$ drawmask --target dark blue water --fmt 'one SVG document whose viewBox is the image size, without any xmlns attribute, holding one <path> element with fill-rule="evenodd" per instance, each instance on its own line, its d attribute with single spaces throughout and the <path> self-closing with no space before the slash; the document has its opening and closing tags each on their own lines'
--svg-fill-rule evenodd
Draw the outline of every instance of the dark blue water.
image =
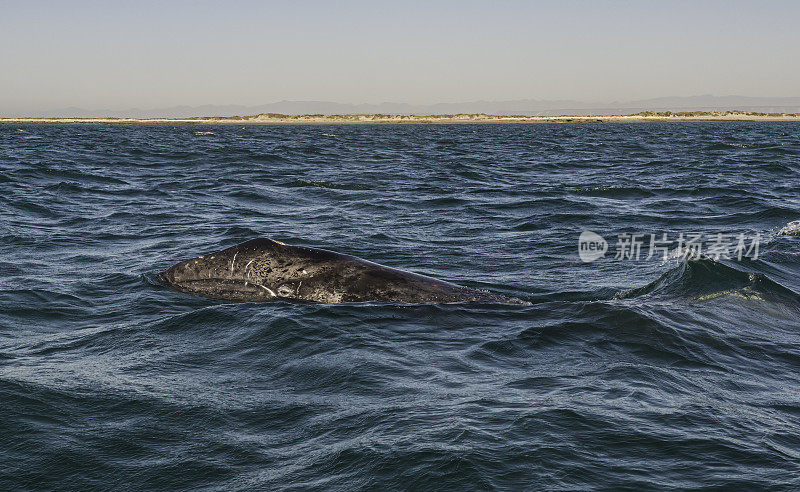
<svg viewBox="0 0 800 492">
<path fill-rule="evenodd" d="M 517 489 L 696 488 L 797 489 L 800 485 L 800 239 L 789 223 L 800 218 L 800 124 L 743 122 L 634 124 L 325 126 L 1 126 L 0 137 L 0 488 L 265 489 Z M 531 305 L 231 304 L 173 292 L 158 284 L 154 274 L 175 262 L 260 236 L 329 249 L 528 301 Z M 614 259 L 618 234 L 762 234 L 758 259 Z M 611 248 L 604 258 L 586 264 L 578 258 L 578 235 L 586 228 L 607 238 Z"/>
</svg>

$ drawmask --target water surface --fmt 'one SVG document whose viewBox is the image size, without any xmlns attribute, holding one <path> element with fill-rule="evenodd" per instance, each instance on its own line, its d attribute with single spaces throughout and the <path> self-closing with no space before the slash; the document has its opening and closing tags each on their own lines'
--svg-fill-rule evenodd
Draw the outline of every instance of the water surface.
<svg viewBox="0 0 800 492">
<path fill-rule="evenodd" d="M 800 481 L 800 236 L 776 234 L 800 215 L 800 125 L 794 123 L 702 122 L 621 124 L 269 126 L 0 126 L 0 488 L 268 489 L 515 489 L 694 488 L 797 489 Z M 172 292 L 157 283 L 154 274 L 178 261 L 260 236 L 332 250 L 531 302 L 528 306 L 489 304 L 405 305 L 379 303 L 342 305 L 230 304 Z M 762 234 L 758 260 L 615 260 L 612 252 L 592 264 L 579 260 L 576 239 L 585 228 L 605 236 L 612 245 L 622 233 Z"/>
</svg>

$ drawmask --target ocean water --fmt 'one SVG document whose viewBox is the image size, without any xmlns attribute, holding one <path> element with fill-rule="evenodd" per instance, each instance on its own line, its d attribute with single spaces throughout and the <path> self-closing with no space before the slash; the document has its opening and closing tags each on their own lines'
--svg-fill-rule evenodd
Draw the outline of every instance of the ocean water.
<svg viewBox="0 0 800 492">
<path fill-rule="evenodd" d="M 0 126 L 0 489 L 130 488 L 134 490 L 587 489 L 743 488 L 749 490 L 797 490 L 800 482 L 800 226 L 791 223 L 800 218 L 800 125 L 791 122 L 618 124 L 271 126 Z M 173 292 L 158 283 L 154 275 L 175 262 L 261 236 L 333 250 L 527 301 L 528 305 L 478 304 L 410 305 L 383 303 L 350 304 L 226 303 Z M 758 238 L 758 257 L 662 257 L 616 258 L 626 233 L 649 236 L 692 234 Z M 577 238 L 588 229 L 607 239 L 608 253 L 592 263 L 580 260 Z"/>
</svg>

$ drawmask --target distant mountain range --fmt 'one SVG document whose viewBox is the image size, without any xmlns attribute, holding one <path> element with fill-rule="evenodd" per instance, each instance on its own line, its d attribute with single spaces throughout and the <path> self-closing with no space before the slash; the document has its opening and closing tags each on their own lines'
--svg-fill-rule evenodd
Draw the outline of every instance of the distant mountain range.
<svg viewBox="0 0 800 492">
<path fill-rule="evenodd" d="M 759 112 L 800 113 L 800 97 L 761 97 L 701 95 L 686 97 L 668 97 L 608 103 L 593 103 L 574 100 L 539 100 L 531 99 L 496 101 L 481 101 L 424 105 L 388 102 L 377 104 L 352 104 L 321 101 L 282 101 L 257 106 L 229 105 L 177 106 L 167 108 L 112 110 L 97 109 L 93 110 L 73 107 L 27 113 L 0 111 L 0 117 L 76 117 L 81 118 L 104 117 L 131 117 L 136 118 L 212 116 L 242 116 L 266 113 L 276 113 L 292 115 L 303 114 L 375 114 L 432 115 L 436 114 L 479 113 L 502 115 L 554 116 L 563 115 L 600 115 L 629 114 L 644 111 L 693 111 L 738 110 Z"/>
</svg>

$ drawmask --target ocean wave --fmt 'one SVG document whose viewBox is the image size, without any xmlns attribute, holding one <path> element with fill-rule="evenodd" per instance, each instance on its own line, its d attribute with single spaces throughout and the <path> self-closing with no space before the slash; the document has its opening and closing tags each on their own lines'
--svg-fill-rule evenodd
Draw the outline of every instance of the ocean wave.
<svg viewBox="0 0 800 492">
<path fill-rule="evenodd" d="M 371 189 L 366 184 L 350 182 L 350 183 L 333 182 L 329 181 L 300 178 L 290 182 L 285 186 L 292 187 L 312 187 L 342 190 L 362 191 Z"/>
<path fill-rule="evenodd" d="M 758 269 L 768 269 L 758 260 L 748 260 L 738 263 L 734 261 L 723 262 L 704 257 L 697 259 L 683 259 L 681 264 L 671 269 L 652 282 L 643 287 L 621 291 L 615 295 L 615 299 L 626 299 L 650 296 L 664 296 L 672 298 L 686 298 L 701 301 L 706 301 L 725 296 L 731 296 L 750 301 L 788 302 L 794 304 L 800 304 L 800 294 L 774 280 Z"/>
<path fill-rule="evenodd" d="M 582 195 L 589 196 L 615 198 L 627 199 L 636 198 L 640 199 L 650 197 L 655 195 L 655 191 L 639 187 L 611 186 L 597 186 L 578 189 L 577 193 Z"/>
</svg>

